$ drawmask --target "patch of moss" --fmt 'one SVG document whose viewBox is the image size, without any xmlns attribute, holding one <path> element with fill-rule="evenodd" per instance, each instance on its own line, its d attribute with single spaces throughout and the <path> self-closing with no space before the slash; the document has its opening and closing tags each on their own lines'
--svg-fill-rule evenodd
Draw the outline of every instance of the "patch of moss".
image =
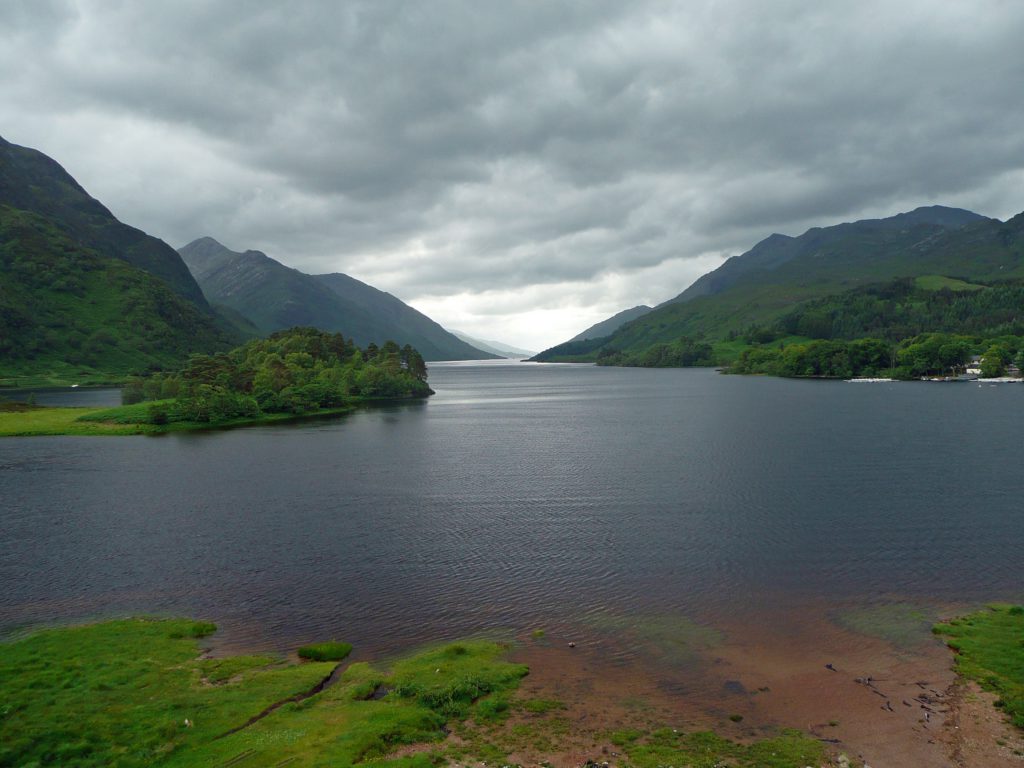
<svg viewBox="0 0 1024 768">
<path fill-rule="evenodd" d="M 300 658 L 316 661 L 340 661 L 346 658 L 352 652 L 352 646 L 348 643 L 337 641 L 330 641 L 306 645 L 299 648 L 297 653 Z"/>
</svg>

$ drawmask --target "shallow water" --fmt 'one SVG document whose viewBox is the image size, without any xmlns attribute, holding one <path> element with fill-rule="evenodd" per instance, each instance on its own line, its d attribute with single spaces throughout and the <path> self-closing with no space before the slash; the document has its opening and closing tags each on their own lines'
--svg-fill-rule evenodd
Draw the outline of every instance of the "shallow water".
<svg viewBox="0 0 1024 768">
<path fill-rule="evenodd" d="M 0 628 L 145 612 L 192 615 L 217 620 L 232 645 L 285 650 L 311 638 L 342 637 L 370 653 L 471 633 L 559 627 L 616 636 L 634 622 L 659 627 L 650 616 L 683 616 L 711 626 L 826 610 L 828 606 L 904 602 L 931 606 L 1019 598 L 1024 594 L 1024 484 L 1018 452 L 1024 430 L 1024 388 L 912 383 L 860 384 L 722 376 L 708 370 L 645 370 L 496 362 L 431 365 L 431 382 L 438 394 L 427 402 L 373 410 L 334 420 L 154 438 L 33 438 L 0 440 Z M 625 640 L 615 652 L 628 660 L 631 644 Z"/>
</svg>

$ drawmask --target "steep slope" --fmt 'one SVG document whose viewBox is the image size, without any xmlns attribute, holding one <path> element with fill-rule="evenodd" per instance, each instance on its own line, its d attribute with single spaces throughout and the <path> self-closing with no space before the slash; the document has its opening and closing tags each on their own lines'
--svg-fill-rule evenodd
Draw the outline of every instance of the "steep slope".
<svg viewBox="0 0 1024 768">
<path fill-rule="evenodd" d="M 955 210 L 949 219 L 928 217 L 929 209 L 919 209 L 910 215 L 811 230 L 797 238 L 774 236 L 701 279 L 693 292 L 687 291 L 648 314 L 623 326 L 607 341 L 606 348 L 633 351 L 684 337 L 718 339 L 751 326 L 770 322 L 802 302 L 870 284 L 902 277 L 937 275 L 984 281 L 1024 276 L 1024 241 L 1021 237 L 1021 215 L 1006 223 Z"/>
<path fill-rule="evenodd" d="M 600 338 L 611 335 L 623 325 L 650 312 L 652 308 L 645 305 L 639 305 L 620 312 L 592 326 L 567 341 L 574 342 Z"/>
<path fill-rule="evenodd" d="M 98 201 L 93 198 L 54 160 L 36 150 L 12 144 L 0 137 L 0 205 L 35 214 L 48 221 L 55 231 L 65 236 L 67 240 L 100 256 L 120 259 L 163 280 L 175 291 L 202 309 L 209 310 L 201 291 L 178 254 L 166 243 L 140 230 L 121 223 Z"/>
<path fill-rule="evenodd" d="M 295 326 L 309 326 L 343 333 L 361 346 L 373 343 L 379 345 L 388 340 L 413 346 L 428 360 L 482 359 L 494 356 L 474 348 L 455 337 L 429 318 L 393 296 L 343 274 L 309 275 L 288 267 L 258 251 L 233 252 L 212 238 L 204 237 L 185 245 L 179 252 L 211 302 L 228 307 L 249 319 L 264 334 Z"/>
<path fill-rule="evenodd" d="M 720 294 L 737 285 L 765 279 L 767 275 L 791 261 L 818 261 L 813 266 L 816 272 L 838 271 L 841 266 L 834 257 L 850 253 L 869 260 L 873 251 L 885 258 L 891 249 L 904 246 L 915 237 L 955 229 L 987 219 L 970 211 L 939 206 L 928 206 L 884 219 L 864 220 L 822 228 L 816 226 L 797 238 L 774 233 L 742 255 L 728 259 L 722 266 L 700 278 L 679 295 L 658 306 L 681 303 L 703 296 Z M 856 277 L 847 271 L 837 276 L 843 278 Z"/>
<path fill-rule="evenodd" d="M 0 381 L 63 382 L 111 378 L 179 364 L 192 352 L 213 352 L 230 347 L 238 339 L 212 312 L 178 254 L 156 238 L 119 222 L 108 210 L 90 196 L 56 162 L 36 151 L 0 141 Z"/>
</svg>

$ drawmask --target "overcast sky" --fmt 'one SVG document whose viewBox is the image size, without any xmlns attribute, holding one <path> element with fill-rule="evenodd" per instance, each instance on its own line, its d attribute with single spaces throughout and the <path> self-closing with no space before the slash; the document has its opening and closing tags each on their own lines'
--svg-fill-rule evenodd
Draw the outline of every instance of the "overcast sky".
<svg viewBox="0 0 1024 768">
<path fill-rule="evenodd" d="M 952 2 L 627 2 L 337 1 L 307 3 L 6 0 L 0 3 L 0 136 L 49 153 L 120 218 L 177 246 L 208 234 L 234 250 L 256 249 L 306 272 L 342 271 L 393 293 L 449 327 L 535 349 L 552 345 L 627 306 L 668 300 L 704 273 L 773 232 L 798 234 L 807 228 L 942 203 L 1005 219 L 1024 208 L 1024 2 Z"/>
</svg>

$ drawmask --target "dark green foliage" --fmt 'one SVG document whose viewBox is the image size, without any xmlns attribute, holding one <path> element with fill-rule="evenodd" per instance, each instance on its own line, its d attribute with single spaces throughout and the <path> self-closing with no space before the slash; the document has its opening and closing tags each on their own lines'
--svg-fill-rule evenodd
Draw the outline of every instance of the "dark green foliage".
<svg viewBox="0 0 1024 768">
<path fill-rule="evenodd" d="M 340 661 L 346 658 L 351 652 L 352 648 L 351 644 L 338 641 L 329 641 L 302 646 L 297 651 L 298 657 L 315 661 Z"/>
<path fill-rule="evenodd" d="M 229 348 L 229 339 L 201 309 L 172 291 L 164 282 L 120 260 L 104 257 L 67 237 L 49 219 L 0 205 L 0 349 L 0 359 L 6 372 L 19 373 L 61 369 L 72 378 L 91 373 L 124 374 L 179 364 L 189 353 Z"/>
<path fill-rule="evenodd" d="M 620 352 L 605 348 L 599 352 L 596 361 L 598 365 L 606 365 L 640 367 L 687 367 L 712 365 L 714 363 L 712 349 L 709 344 L 684 337 L 669 343 L 658 343 L 637 352 Z"/>
<path fill-rule="evenodd" d="M 744 350 L 729 371 L 734 373 L 802 377 L 844 378 L 880 376 L 904 379 L 960 374 L 973 352 L 986 352 L 996 362 L 990 364 L 989 371 L 1002 371 L 1003 360 L 1012 360 L 1024 350 L 1024 337 L 1006 336 L 991 339 L 936 333 L 930 333 L 908 339 L 894 344 L 878 339 L 859 339 L 851 341 L 829 341 L 819 340 L 776 347 L 754 347 Z"/>
<path fill-rule="evenodd" d="M 864 287 L 806 303 L 781 317 L 769 332 L 778 335 L 794 335 L 817 339 L 851 339 L 869 337 L 897 340 L 934 332 L 992 336 L 1001 335 L 1024 335 L 1024 281 L 1010 281 L 994 284 L 990 287 L 973 286 L 957 290 L 944 287 L 934 291 L 919 286 L 924 282 L 907 278 Z"/>
<path fill-rule="evenodd" d="M 543 351 L 534 356 L 530 361 L 541 362 L 581 362 L 596 359 L 596 353 L 608 341 L 609 337 L 598 337 L 581 340 L 569 341 Z"/>
<path fill-rule="evenodd" d="M 124 403 L 149 403 L 145 414 L 132 412 L 140 423 L 163 424 L 170 422 L 220 423 L 255 419 L 264 414 L 281 413 L 303 414 L 345 406 L 357 400 L 413 398 L 432 394 L 426 383 L 427 368 L 419 352 L 407 345 L 401 349 L 393 342 L 386 342 L 383 347 L 363 352 L 340 334 L 332 334 L 309 328 L 297 328 L 272 334 L 269 338 L 251 341 L 225 354 L 192 356 L 180 371 L 129 381 L 124 390 Z"/>
</svg>

